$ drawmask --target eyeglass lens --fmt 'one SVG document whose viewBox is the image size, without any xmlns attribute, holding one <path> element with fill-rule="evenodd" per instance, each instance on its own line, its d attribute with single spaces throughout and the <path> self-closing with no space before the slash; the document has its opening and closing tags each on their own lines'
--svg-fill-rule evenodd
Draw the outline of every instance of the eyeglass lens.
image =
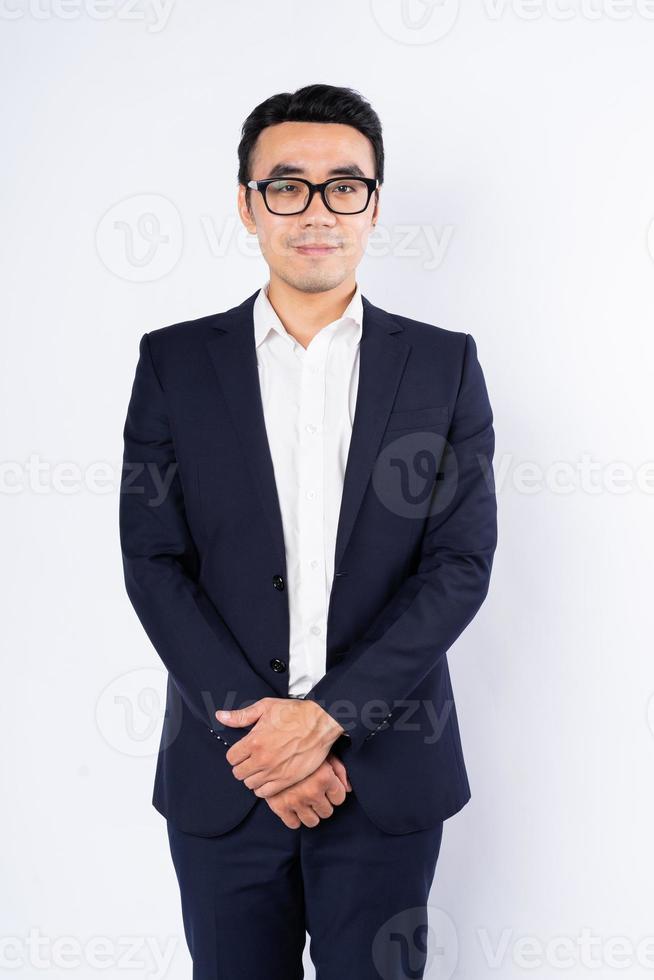
<svg viewBox="0 0 654 980">
<path fill-rule="evenodd" d="M 328 203 L 333 210 L 343 214 L 359 212 L 365 208 L 368 197 L 368 187 L 364 182 L 355 178 L 339 178 L 326 186 L 325 192 Z M 283 178 L 268 185 L 266 189 L 267 203 L 271 210 L 280 214 L 300 213 L 306 206 L 309 194 L 309 188 L 301 182 L 288 178 Z"/>
</svg>

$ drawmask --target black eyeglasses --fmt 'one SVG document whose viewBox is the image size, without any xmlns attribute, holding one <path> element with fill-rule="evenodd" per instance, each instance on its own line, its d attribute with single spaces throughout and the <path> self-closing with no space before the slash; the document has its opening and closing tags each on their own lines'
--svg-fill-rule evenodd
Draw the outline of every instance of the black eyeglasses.
<svg viewBox="0 0 654 980">
<path fill-rule="evenodd" d="M 352 177 L 337 177 L 315 184 L 303 178 L 291 177 L 277 177 L 260 180 L 249 180 L 247 186 L 262 193 L 266 207 L 271 213 L 279 215 L 292 215 L 301 213 L 308 208 L 315 192 L 319 191 L 326 208 L 336 214 L 357 214 L 366 210 L 372 194 L 379 185 L 378 178 Z"/>
</svg>

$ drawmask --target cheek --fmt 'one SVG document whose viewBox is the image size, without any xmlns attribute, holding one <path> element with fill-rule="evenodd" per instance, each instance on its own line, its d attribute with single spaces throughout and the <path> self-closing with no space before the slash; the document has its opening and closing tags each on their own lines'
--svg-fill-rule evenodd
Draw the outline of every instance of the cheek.
<svg viewBox="0 0 654 980">
<path fill-rule="evenodd" d="M 344 249 L 345 254 L 349 257 L 359 258 L 365 252 L 370 232 L 370 226 L 368 221 L 359 224 L 351 229 L 349 234 L 347 243 Z"/>
<path fill-rule="evenodd" d="M 263 253 L 268 260 L 274 262 L 288 257 L 293 252 L 288 248 L 289 235 L 289 231 L 288 227 L 274 220 L 272 221 L 265 221 L 257 228 L 260 246 Z"/>
</svg>

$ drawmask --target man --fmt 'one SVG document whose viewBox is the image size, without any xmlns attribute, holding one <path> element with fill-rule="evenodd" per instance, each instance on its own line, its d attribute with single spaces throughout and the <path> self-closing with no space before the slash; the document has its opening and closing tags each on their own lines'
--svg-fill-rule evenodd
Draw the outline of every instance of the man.
<svg viewBox="0 0 654 980">
<path fill-rule="evenodd" d="M 238 209 L 247 230 L 257 235 L 270 275 L 264 286 L 230 311 L 144 333 L 124 431 L 125 449 L 120 506 L 121 543 L 128 596 L 169 673 L 167 703 L 152 804 L 165 816 L 196 980 L 294 980 L 301 977 L 306 930 L 318 980 L 422 978 L 427 960 L 427 904 L 445 821 L 470 799 L 446 655 L 487 595 L 496 538 L 492 414 L 473 336 L 388 313 L 363 297 L 354 275 L 378 215 L 384 163 L 380 119 L 354 90 L 313 84 L 291 94 L 277 94 L 258 106 L 244 123 L 239 151 Z"/>
</svg>

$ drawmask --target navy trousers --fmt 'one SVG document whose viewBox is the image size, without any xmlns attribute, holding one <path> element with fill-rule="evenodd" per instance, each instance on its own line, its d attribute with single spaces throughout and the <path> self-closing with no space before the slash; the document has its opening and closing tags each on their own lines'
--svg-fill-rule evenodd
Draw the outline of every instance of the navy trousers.
<svg viewBox="0 0 654 980">
<path fill-rule="evenodd" d="M 334 812 L 315 827 L 288 828 L 261 798 L 239 824 L 221 836 L 203 837 L 184 832 L 167 822 L 171 853 L 180 888 L 184 931 L 193 962 L 193 980 L 303 980 L 302 956 L 307 931 L 310 937 L 309 952 L 319 980 L 421 980 L 428 962 L 428 898 L 442 839 L 443 821 L 427 829 L 395 836 L 379 829 L 365 814 L 352 791 Z"/>
</svg>

